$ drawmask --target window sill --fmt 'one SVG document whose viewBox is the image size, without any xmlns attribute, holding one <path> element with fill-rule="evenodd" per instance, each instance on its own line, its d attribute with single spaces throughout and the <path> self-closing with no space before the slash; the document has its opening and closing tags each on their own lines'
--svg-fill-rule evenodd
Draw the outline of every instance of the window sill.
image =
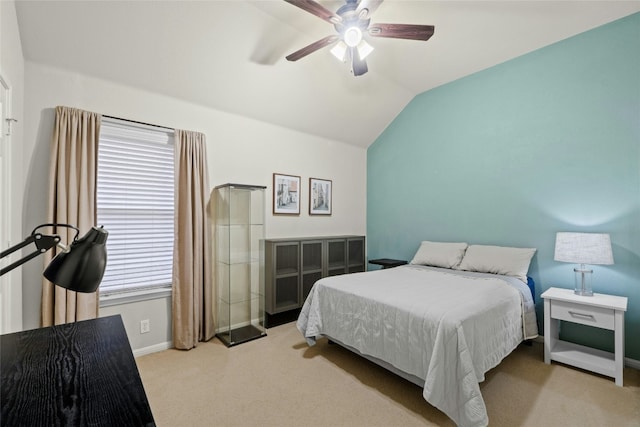
<svg viewBox="0 0 640 427">
<path fill-rule="evenodd" d="M 131 303 L 155 299 L 168 298 L 172 296 L 172 290 L 169 286 L 164 288 L 145 289 L 128 292 L 117 293 L 106 295 L 100 295 L 100 308 Z"/>
</svg>

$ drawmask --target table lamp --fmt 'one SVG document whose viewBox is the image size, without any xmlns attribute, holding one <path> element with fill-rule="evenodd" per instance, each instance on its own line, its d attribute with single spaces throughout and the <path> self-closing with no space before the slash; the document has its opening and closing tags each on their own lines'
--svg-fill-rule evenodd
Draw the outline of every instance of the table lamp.
<svg viewBox="0 0 640 427">
<path fill-rule="evenodd" d="M 610 238 L 610 234 L 597 233 L 557 232 L 556 236 L 554 260 L 569 263 L 580 264 L 580 268 L 574 268 L 575 276 L 575 282 L 574 291 L 576 295 L 592 296 L 593 294 L 591 283 L 593 270 L 586 268 L 586 264 L 610 265 L 614 263 Z"/>
<path fill-rule="evenodd" d="M 77 238 L 79 231 L 76 227 L 66 224 L 43 224 L 36 227 L 28 237 L 22 242 L 0 253 L 0 259 L 32 243 L 36 245 L 36 250 L 4 268 L 0 269 L 0 276 L 8 272 L 41 254 L 56 246 L 62 247 L 63 251 L 54 257 L 43 273 L 44 277 L 57 285 L 73 291 L 88 293 L 94 292 L 99 286 L 105 271 L 107 258 L 106 243 L 108 232 L 101 227 L 94 227 L 81 238 Z M 57 235 L 47 235 L 36 231 L 45 226 L 73 228 L 76 234 L 70 247 L 61 244 L 61 238 Z"/>
</svg>

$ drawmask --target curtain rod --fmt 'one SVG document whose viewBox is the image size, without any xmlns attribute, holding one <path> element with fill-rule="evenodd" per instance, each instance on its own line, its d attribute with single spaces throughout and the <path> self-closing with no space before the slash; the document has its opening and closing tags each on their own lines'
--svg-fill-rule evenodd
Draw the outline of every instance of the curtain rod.
<svg viewBox="0 0 640 427">
<path fill-rule="evenodd" d="M 118 117 L 103 114 L 102 117 L 133 123 L 143 125 L 155 127 L 169 130 L 173 132 L 176 130 L 174 129 L 169 127 L 152 124 L 144 122 L 127 119 L 125 119 Z"/>
</svg>

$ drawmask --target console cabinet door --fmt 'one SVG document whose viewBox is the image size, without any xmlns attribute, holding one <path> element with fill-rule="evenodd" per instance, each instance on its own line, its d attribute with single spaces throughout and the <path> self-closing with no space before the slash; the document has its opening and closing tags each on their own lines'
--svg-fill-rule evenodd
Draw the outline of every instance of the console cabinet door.
<svg viewBox="0 0 640 427">
<path fill-rule="evenodd" d="M 301 304 L 303 304 L 315 282 L 323 277 L 323 247 L 324 245 L 322 240 L 301 241 L 302 261 L 301 286 L 302 299 Z"/>
<path fill-rule="evenodd" d="M 345 238 L 340 238 L 338 239 L 330 239 L 326 241 L 326 257 L 325 276 L 332 276 L 344 274 L 347 272 L 347 242 Z"/>
<path fill-rule="evenodd" d="M 347 238 L 347 249 L 348 269 L 348 273 L 363 272 L 366 270 L 365 259 L 365 237 L 355 237 L 353 238 Z"/>
<path fill-rule="evenodd" d="M 265 246 L 265 268 L 266 280 L 265 284 L 266 300 L 266 311 L 272 314 L 294 309 L 299 307 L 301 299 L 299 286 L 300 270 L 300 241 L 291 241 L 289 242 L 267 242 Z"/>
</svg>

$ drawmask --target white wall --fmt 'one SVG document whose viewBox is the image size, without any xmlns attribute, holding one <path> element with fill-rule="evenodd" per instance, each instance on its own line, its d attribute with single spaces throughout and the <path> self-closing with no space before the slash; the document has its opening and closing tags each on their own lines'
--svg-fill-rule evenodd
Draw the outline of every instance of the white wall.
<svg viewBox="0 0 640 427">
<path fill-rule="evenodd" d="M 8 216 L 8 226 L 7 235 L 2 238 L 8 238 L 11 246 L 18 243 L 24 238 L 22 234 L 22 224 L 24 177 L 22 166 L 23 162 L 23 131 L 24 127 L 23 110 L 24 64 L 14 1 L 0 1 L 0 74 L 9 85 L 11 94 L 11 114 L 18 122 L 12 126 L 12 134 L 8 141 L 9 162 L 5 166 L 10 167 L 10 188 L 4 200 L 0 200 L 1 207 L 0 214 Z M 20 284 L 22 280 L 21 270 L 18 268 L 0 278 L 0 296 L 2 300 L 3 323 L 1 332 L 8 332 L 22 329 L 22 288 Z M 8 246 L 5 242 L 1 242 L 2 250 Z"/>
<path fill-rule="evenodd" d="M 349 234 L 365 234 L 366 149 L 361 148 L 222 112 L 176 99 L 26 61 L 25 66 L 24 168 L 27 172 L 24 205 L 24 229 L 29 229 L 45 221 L 49 141 L 53 126 L 55 105 L 64 105 L 118 117 L 171 127 L 203 132 L 207 135 L 210 188 L 227 182 L 268 186 L 267 194 L 271 194 L 273 172 L 302 176 L 301 216 L 297 217 L 272 216 L 271 196 L 266 205 L 266 238 Z M 140 319 L 150 319 L 152 329 L 166 330 L 167 314 L 170 304 L 154 302 L 128 304 L 124 307 L 103 309 L 101 315 L 121 311 L 134 350 L 154 346 L 159 342 L 148 342 L 148 335 L 141 336 L 137 327 Z M 308 181 L 310 177 L 333 180 L 333 215 L 329 217 L 312 217 L 308 215 Z M 40 299 L 39 270 L 30 266 L 24 269 L 24 327 L 38 327 L 40 319 L 39 308 Z"/>
</svg>

